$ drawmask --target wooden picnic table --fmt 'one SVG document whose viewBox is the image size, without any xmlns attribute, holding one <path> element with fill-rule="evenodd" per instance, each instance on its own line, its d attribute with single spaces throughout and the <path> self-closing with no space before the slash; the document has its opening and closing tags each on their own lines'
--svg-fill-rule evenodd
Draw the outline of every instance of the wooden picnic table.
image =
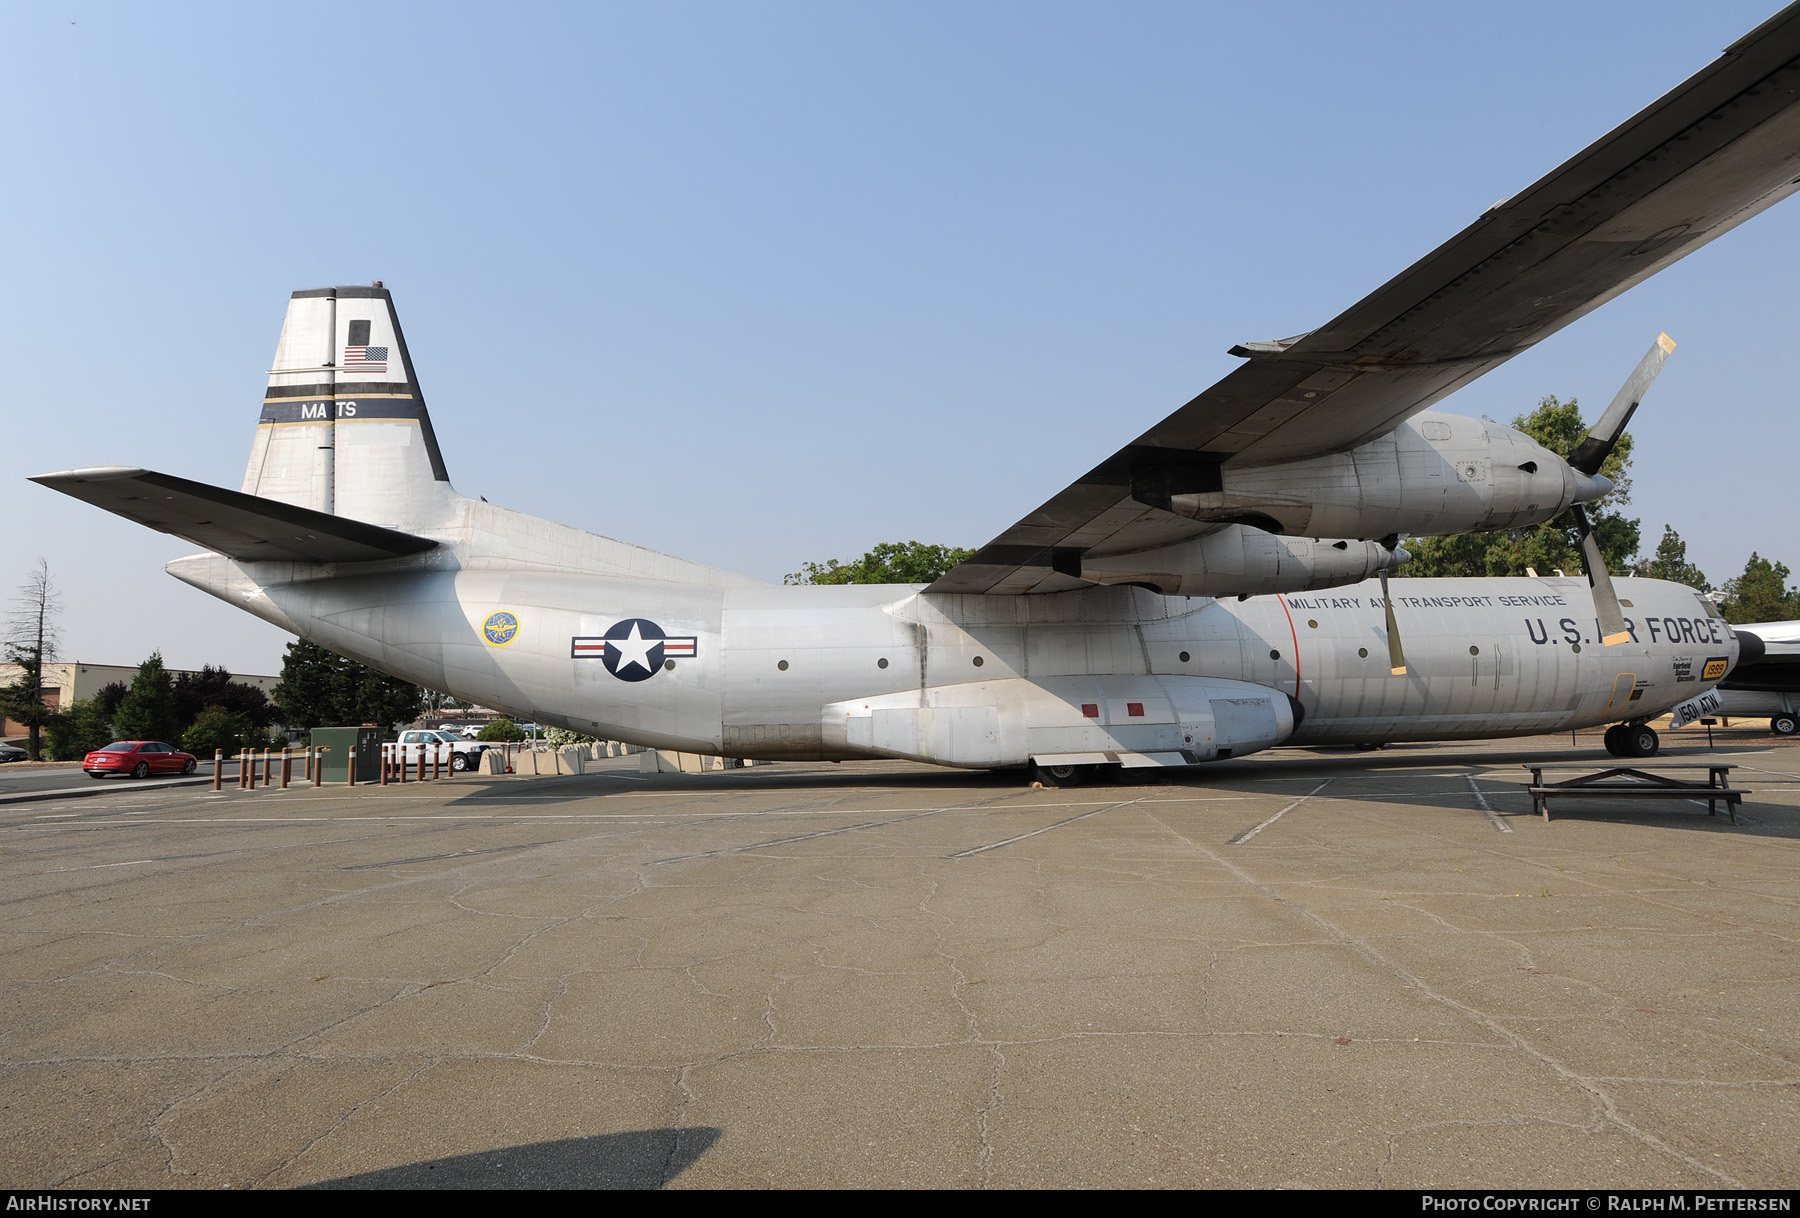
<svg viewBox="0 0 1800 1218">
<path fill-rule="evenodd" d="M 1536 810 L 1549 820 L 1549 797 L 1672 798 L 1707 802 L 1709 816 L 1716 815 L 1718 802 L 1725 801 L 1732 824 L 1736 825 L 1736 807 L 1750 791 L 1729 786 L 1728 776 L 1733 764 L 1713 761 L 1693 761 L 1608 766 L 1559 763 L 1521 763 L 1533 775 L 1529 790 Z M 1706 770 L 1706 780 L 1673 778 L 1671 771 L 1695 772 Z M 1579 776 L 1546 784 L 1544 773 L 1577 772 Z"/>
</svg>

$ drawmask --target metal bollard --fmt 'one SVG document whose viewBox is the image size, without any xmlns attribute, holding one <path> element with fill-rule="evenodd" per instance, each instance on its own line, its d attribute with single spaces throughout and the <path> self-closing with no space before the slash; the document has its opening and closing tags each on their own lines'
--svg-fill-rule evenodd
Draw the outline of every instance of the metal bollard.
<svg viewBox="0 0 1800 1218">
<path fill-rule="evenodd" d="M 309 743 L 305 750 L 305 770 L 304 781 L 311 783 L 313 777 L 313 756 L 314 750 L 309 741 Z"/>
<path fill-rule="evenodd" d="M 422 746 L 419 754 L 417 775 L 418 781 L 423 782 L 426 780 L 425 771 L 425 766 L 426 760 L 424 747 Z"/>
<path fill-rule="evenodd" d="M 238 764 L 237 785 L 240 790 L 247 789 L 248 776 L 245 761 L 248 750 L 241 748 L 236 759 Z"/>
<path fill-rule="evenodd" d="M 396 765 L 400 784 L 408 782 L 407 769 L 406 746 L 400 743 L 396 748 Z"/>
<path fill-rule="evenodd" d="M 212 788 L 214 792 L 220 792 L 222 788 L 223 754 L 222 749 L 215 749 L 215 757 L 214 761 L 215 767 Z"/>
<path fill-rule="evenodd" d="M 256 761 L 256 755 L 254 750 L 246 750 L 246 758 L 247 780 L 246 789 L 253 791 L 257 786 Z"/>
<path fill-rule="evenodd" d="M 348 785 L 352 786 L 356 785 L 356 752 L 353 748 L 347 755 L 347 781 Z"/>
<path fill-rule="evenodd" d="M 322 786 L 322 781 L 324 753 L 329 750 L 327 746 L 321 746 L 312 750 L 317 756 L 311 771 L 312 784 L 316 787 Z"/>
<path fill-rule="evenodd" d="M 441 777 L 441 754 L 442 746 L 440 745 L 432 750 L 433 754 L 432 759 L 432 777 L 434 781 Z"/>
<path fill-rule="evenodd" d="M 384 742 L 382 747 L 379 785 L 388 785 L 389 779 L 389 769 L 391 762 L 391 746 Z"/>
<path fill-rule="evenodd" d="M 281 789 L 285 790 L 289 788 L 292 775 L 292 766 L 291 749 L 284 747 L 281 754 L 280 781 Z"/>
</svg>

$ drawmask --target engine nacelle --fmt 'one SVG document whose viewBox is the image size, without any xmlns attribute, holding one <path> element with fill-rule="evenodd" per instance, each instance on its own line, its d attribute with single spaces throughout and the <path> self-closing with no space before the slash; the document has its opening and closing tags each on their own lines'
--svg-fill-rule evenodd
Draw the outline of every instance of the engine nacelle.
<svg viewBox="0 0 1800 1218">
<path fill-rule="evenodd" d="M 1102 584 L 1128 584 L 1148 587 L 1169 595 L 1202 596 L 1254 595 L 1316 590 L 1360 582 L 1405 561 L 1405 551 L 1394 551 L 1376 542 L 1343 539 L 1331 540 L 1284 536 L 1241 525 L 1228 525 L 1218 531 L 1174 545 L 1122 555 L 1083 558 L 1082 577 Z"/>
<path fill-rule="evenodd" d="M 1242 468 L 1225 463 L 1218 468 L 1217 488 L 1170 496 L 1169 510 L 1195 519 L 1242 522 L 1288 535 L 1335 538 L 1373 538 L 1392 534 L 1439 535 L 1523 527 L 1551 520 L 1574 504 L 1599 498 L 1612 488 L 1610 482 L 1574 471 L 1563 459 L 1519 431 L 1491 421 L 1429 411 L 1420 414 L 1382 437 L 1348 451 L 1292 463 Z"/>
</svg>

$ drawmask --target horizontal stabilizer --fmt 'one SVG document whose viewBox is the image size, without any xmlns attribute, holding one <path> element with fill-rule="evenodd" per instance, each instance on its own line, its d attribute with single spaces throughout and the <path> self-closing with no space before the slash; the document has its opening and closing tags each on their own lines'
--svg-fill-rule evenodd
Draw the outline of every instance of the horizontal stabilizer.
<svg viewBox="0 0 1800 1218">
<path fill-rule="evenodd" d="M 424 552 L 439 544 L 430 539 L 273 500 L 137 468 L 100 467 L 35 476 L 31 480 L 126 518 L 241 561 L 357 562 L 392 558 Z"/>
</svg>

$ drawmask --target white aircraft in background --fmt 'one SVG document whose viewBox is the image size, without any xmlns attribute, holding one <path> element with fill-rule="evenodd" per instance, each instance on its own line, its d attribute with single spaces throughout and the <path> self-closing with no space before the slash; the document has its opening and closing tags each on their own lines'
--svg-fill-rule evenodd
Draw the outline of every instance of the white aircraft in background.
<svg viewBox="0 0 1800 1218">
<path fill-rule="evenodd" d="M 1800 728 L 1800 621 L 1745 624 L 1733 629 L 1740 641 L 1739 662 L 1714 692 L 1704 714 L 1727 719 L 1769 717 L 1770 729 L 1777 736 L 1793 736 Z M 1685 726 L 1702 718 L 1698 715 L 1679 716 L 1675 726 Z"/>
<path fill-rule="evenodd" d="M 290 301 L 241 492 L 129 467 L 76 470 L 36 480 L 209 550 L 168 564 L 171 574 L 287 630 L 409 681 L 545 723 L 660 748 L 752 758 L 907 758 L 965 767 L 1035 766 L 1053 782 L 1077 781 L 1096 766 L 1185 766 L 1277 745 L 1493 737 L 1610 723 L 1609 748 L 1632 755 L 1656 750 L 1647 719 L 1728 675 L 1741 644 L 1707 599 L 1676 583 L 1608 578 L 1581 507 L 1611 489 L 1598 471 L 1673 344 L 1661 337 L 1569 462 L 1507 426 L 1430 410 L 1443 397 L 1800 188 L 1800 15 L 1791 7 L 1732 46 L 1714 63 L 1320 328 L 1292 338 L 1234 346 L 1247 363 L 1133 440 L 930 586 L 778 587 L 514 512 L 454 492 L 388 290 L 379 285 L 297 291 Z M 1406 557 L 1397 538 L 1536 525 L 1574 507 L 1583 529 L 1588 578 L 1387 580 Z"/>
</svg>

